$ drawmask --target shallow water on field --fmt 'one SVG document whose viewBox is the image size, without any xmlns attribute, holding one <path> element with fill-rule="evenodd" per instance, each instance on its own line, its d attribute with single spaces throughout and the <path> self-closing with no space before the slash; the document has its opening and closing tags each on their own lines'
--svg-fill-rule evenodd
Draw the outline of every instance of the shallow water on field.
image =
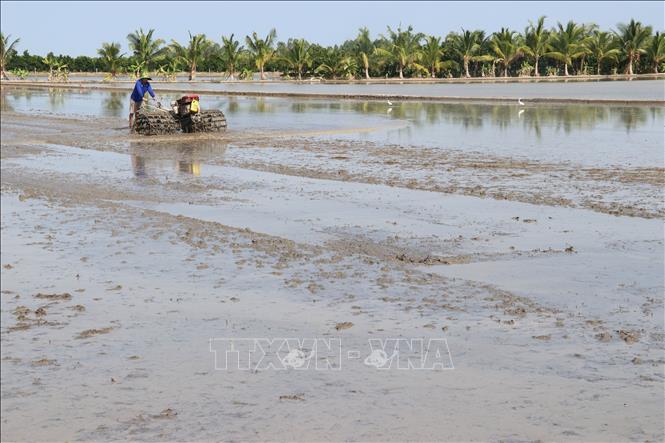
<svg viewBox="0 0 665 443">
<path fill-rule="evenodd" d="M 662 415 L 661 364 L 650 364 L 660 353 L 641 344 L 629 347 L 622 342 L 603 344 L 580 335 L 575 318 L 565 315 L 566 329 L 530 316 L 505 325 L 483 317 L 480 312 L 436 311 L 434 315 L 411 314 L 371 293 L 372 277 L 357 283 L 322 281 L 328 290 L 298 302 L 299 290 L 283 286 L 284 275 L 235 265 L 228 249 L 212 255 L 169 241 L 176 234 L 166 222 L 159 233 L 136 231 L 124 223 L 112 230 L 89 218 L 105 216 L 89 207 L 54 210 L 42 201 L 3 195 L 3 264 L 12 262 L 14 269 L 2 269 L 3 328 L 14 324 L 14 309 L 27 305 L 33 310 L 45 305 L 48 324 L 3 334 L 3 440 L 185 440 L 242 439 L 307 441 L 344 440 L 433 440 L 444 434 L 460 440 L 521 440 L 556 435 L 561 441 L 600 440 L 661 440 L 662 434 L 656 421 Z M 446 337 L 455 367 L 453 371 L 377 370 L 349 356 L 336 371 L 264 370 L 215 370 L 209 338 L 290 337 L 340 337 L 344 351 L 355 350 L 366 356 L 368 337 Z M 71 292 L 71 301 L 45 303 L 34 297 L 35 292 L 66 292 Z M 81 331 L 102 327 L 112 327 L 110 332 L 85 339 L 76 338 Z M 362 295 L 349 303 L 329 302 L 337 291 Z M 334 324 L 341 320 L 353 320 L 353 328 L 336 332 Z M 646 361 L 642 366 L 628 363 L 636 352 Z M 543 341 L 532 338 L 535 334 L 552 334 L 551 340 Z M 362 307 L 363 315 L 354 315 L 351 303 Z M 404 298 L 424 295 L 412 290 Z M 287 400 L 281 396 L 297 396 L 302 400 Z M 431 321 L 437 329 L 422 328 Z"/>
<path fill-rule="evenodd" d="M 208 96 L 202 95 L 203 107 L 221 109 L 226 113 L 230 130 L 308 131 L 319 132 L 353 140 L 365 140 L 384 144 L 409 145 L 460 150 L 554 162 L 569 162 L 586 166 L 607 165 L 658 167 L 664 164 L 663 150 L 665 114 L 662 107 L 652 106 L 554 105 L 463 104 L 342 100 L 336 101 L 328 100 Z M 25 113 L 53 113 L 59 115 L 102 117 L 125 117 L 128 111 L 128 94 L 118 92 L 10 89 L 3 91 L 3 110 Z M 165 93 L 160 97 L 165 103 L 177 97 L 172 93 Z"/>
<path fill-rule="evenodd" d="M 156 202 L 137 200 L 124 202 L 130 206 L 242 228 L 296 241 L 322 245 L 335 239 L 361 235 L 379 243 L 394 237 L 415 245 L 423 242 L 430 254 L 437 256 L 461 255 L 469 257 L 467 262 L 425 268 L 449 277 L 492 282 L 515 293 L 532 297 L 549 305 L 575 309 L 587 315 L 610 317 L 619 309 L 639 310 L 637 300 L 662 293 L 662 221 L 630 217 L 617 217 L 585 210 L 551 207 L 365 184 L 306 178 L 207 164 L 191 160 L 152 160 L 138 156 L 50 145 L 46 154 L 4 161 L 6 168 L 15 165 L 46 175 L 52 173 L 71 175 L 88 182 L 122 182 L 139 193 L 152 187 L 178 183 L 183 186 L 204 185 L 209 203 L 196 202 L 196 191 L 187 198 Z M 477 239 L 460 241 L 453 250 L 442 240 L 456 237 Z M 495 256 L 496 260 L 487 261 L 483 256 Z"/>
</svg>

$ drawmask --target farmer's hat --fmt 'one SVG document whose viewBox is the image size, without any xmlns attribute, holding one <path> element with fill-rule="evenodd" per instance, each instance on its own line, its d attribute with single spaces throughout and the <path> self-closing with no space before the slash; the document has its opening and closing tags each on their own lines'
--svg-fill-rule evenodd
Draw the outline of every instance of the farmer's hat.
<svg viewBox="0 0 665 443">
<path fill-rule="evenodd" d="M 138 80 L 153 80 L 152 78 L 148 77 L 142 77 Z"/>
</svg>

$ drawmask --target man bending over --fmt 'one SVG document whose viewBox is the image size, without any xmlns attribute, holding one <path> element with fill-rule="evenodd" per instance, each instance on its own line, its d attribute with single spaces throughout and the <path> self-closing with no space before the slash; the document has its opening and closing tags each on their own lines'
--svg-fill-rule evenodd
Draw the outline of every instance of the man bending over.
<svg viewBox="0 0 665 443">
<path fill-rule="evenodd" d="M 133 130 L 136 114 L 141 107 L 144 96 L 147 91 L 154 100 L 155 94 L 149 82 L 152 78 L 148 77 L 142 77 L 136 81 L 133 91 L 130 98 L 129 129 Z M 161 107 L 160 103 L 157 104 Z"/>
</svg>

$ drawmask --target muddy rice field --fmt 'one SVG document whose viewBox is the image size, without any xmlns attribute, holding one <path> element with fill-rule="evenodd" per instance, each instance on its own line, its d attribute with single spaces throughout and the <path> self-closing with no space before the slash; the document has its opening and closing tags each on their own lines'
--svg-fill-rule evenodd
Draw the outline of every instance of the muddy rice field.
<svg viewBox="0 0 665 443">
<path fill-rule="evenodd" d="M 224 133 L 144 137 L 127 131 L 128 92 L 2 87 L 1 126 L 1 437 L 3 441 L 215 440 L 364 441 L 663 441 L 664 403 L 664 134 L 665 112 L 663 106 L 631 105 L 404 102 L 201 96 L 202 107 L 223 109 L 230 128 Z M 344 350 L 329 370 L 260 367 L 250 370 L 217 367 L 214 338 L 336 338 Z M 367 359 L 369 339 L 446 339 L 445 365 L 432 369 L 380 368 Z"/>
</svg>

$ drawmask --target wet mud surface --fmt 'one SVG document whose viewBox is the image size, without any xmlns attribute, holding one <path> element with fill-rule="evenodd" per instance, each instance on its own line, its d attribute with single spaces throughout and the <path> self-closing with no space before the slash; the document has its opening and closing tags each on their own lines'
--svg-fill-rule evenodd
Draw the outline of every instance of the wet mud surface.
<svg viewBox="0 0 665 443">
<path fill-rule="evenodd" d="M 120 118 L 48 114 L 35 118 L 10 109 L 2 112 L 2 315 L 2 440 L 12 440 L 458 440 L 658 441 L 663 439 L 663 167 L 656 162 L 581 162 L 537 155 L 489 154 L 482 143 L 437 149 L 435 145 L 381 141 L 381 134 L 410 123 L 409 118 L 295 126 L 267 124 L 233 129 L 221 135 L 152 137 L 129 136 Z M 366 349 L 371 337 L 431 337 L 447 339 L 454 370 L 380 370 L 354 359 L 344 359 L 341 371 L 215 371 L 210 338 L 235 337 L 342 337 L 345 348 Z M 648 150 L 638 129 L 629 136 L 640 149 Z"/>
</svg>

